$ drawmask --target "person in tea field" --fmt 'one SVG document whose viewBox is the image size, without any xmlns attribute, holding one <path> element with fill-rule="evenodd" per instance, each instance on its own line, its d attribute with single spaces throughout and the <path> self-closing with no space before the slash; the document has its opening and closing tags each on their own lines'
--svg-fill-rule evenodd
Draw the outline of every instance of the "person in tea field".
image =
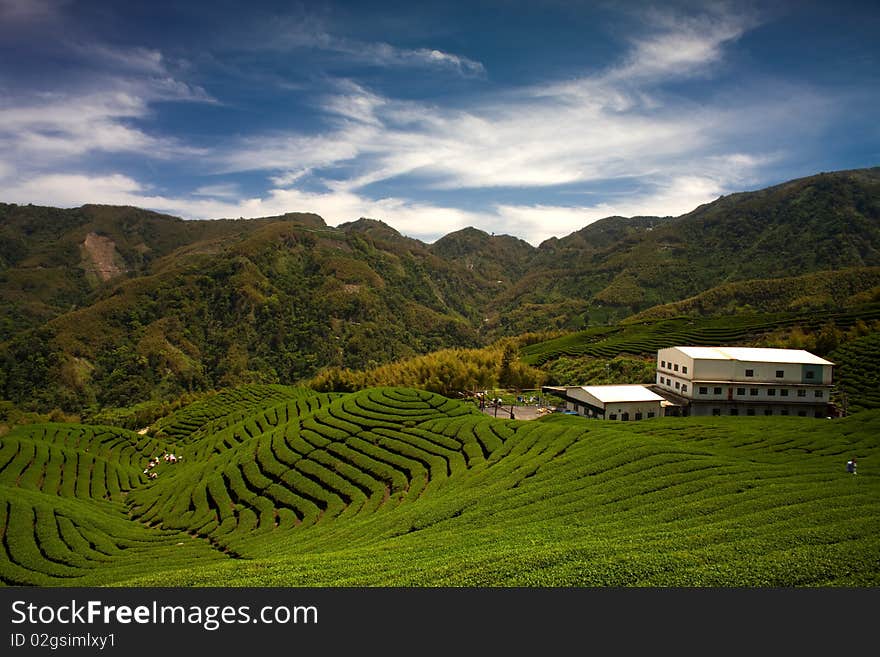
<svg viewBox="0 0 880 657">
<path fill-rule="evenodd" d="M 853 458 L 847 462 L 847 472 L 854 475 L 857 474 L 857 465 L 856 458 Z"/>
</svg>

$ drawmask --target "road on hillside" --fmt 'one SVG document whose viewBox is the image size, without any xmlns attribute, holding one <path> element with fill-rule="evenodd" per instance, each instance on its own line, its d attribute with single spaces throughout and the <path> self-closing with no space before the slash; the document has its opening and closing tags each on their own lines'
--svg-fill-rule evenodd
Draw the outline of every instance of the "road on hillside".
<svg viewBox="0 0 880 657">
<path fill-rule="evenodd" d="M 543 413 L 539 412 L 542 407 L 531 405 L 513 406 L 514 419 L 519 420 L 533 420 L 543 416 L 547 412 Z M 510 419 L 511 406 L 500 406 L 497 410 L 497 418 L 502 419 Z M 490 405 L 483 409 L 484 413 L 489 416 L 496 417 L 496 408 Z"/>
</svg>

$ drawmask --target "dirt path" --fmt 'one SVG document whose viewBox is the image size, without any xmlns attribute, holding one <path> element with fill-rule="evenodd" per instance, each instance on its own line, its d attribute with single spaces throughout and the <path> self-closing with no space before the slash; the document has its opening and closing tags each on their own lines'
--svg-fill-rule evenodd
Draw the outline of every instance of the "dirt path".
<svg viewBox="0 0 880 657">
<path fill-rule="evenodd" d="M 533 420 L 543 416 L 545 413 L 538 412 L 541 407 L 533 405 L 513 406 L 514 419 L 519 420 Z M 497 409 L 497 416 L 495 407 L 489 406 L 482 411 L 487 415 L 501 419 L 510 419 L 511 406 L 502 406 Z"/>
</svg>

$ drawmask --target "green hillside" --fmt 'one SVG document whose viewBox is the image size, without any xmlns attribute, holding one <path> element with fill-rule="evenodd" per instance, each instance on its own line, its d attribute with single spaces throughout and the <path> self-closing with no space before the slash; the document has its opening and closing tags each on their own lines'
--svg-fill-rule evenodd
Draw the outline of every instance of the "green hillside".
<svg viewBox="0 0 880 657">
<path fill-rule="evenodd" d="M 880 255 L 880 168 L 818 174 L 762 190 L 729 195 L 679 217 L 610 217 L 535 247 L 517 238 L 464 228 L 429 245 L 404 236 L 380 220 L 363 218 L 334 228 L 309 212 L 246 220 L 187 221 L 134 208 L 89 205 L 68 210 L 0 203 L 0 399 L 19 411 L 99 417 L 109 408 L 156 404 L 245 383 L 286 384 L 307 381 L 326 368 L 364 370 L 445 349 L 476 349 L 531 332 L 601 330 L 624 321 L 692 315 L 850 311 L 876 299 Z"/>
<path fill-rule="evenodd" d="M 823 271 L 880 266 L 880 167 L 825 173 L 790 181 L 766 189 L 727 195 L 679 217 L 662 219 L 655 217 L 604 220 L 564 238 L 549 240 L 541 245 L 533 266 L 535 273 L 521 282 L 515 292 L 504 297 L 505 309 L 514 312 L 525 302 L 531 303 L 530 314 L 542 316 L 546 321 L 559 317 L 557 306 L 578 300 L 577 307 L 567 309 L 583 324 L 560 324 L 558 328 L 581 329 L 588 321 L 614 321 L 653 306 L 683 299 L 726 283 L 757 279 L 793 277 Z"/>
<path fill-rule="evenodd" d="M 753 313 L 757 311 L 768 313 L 785 312 L 826 311 L 852 308 L 880 299 L 880 267 L 855 268 L 806 274 L 802 276 L 752 280 L 725 284 L 712 288 L 688 299 L 653 307 L 627 318 L 626 322 L 687 316 L 734 315 L 740 313 Z"/>
<path fill-rule="evenodd" d="M 482 298 L 484 286 L 478 276 L 438 260 L 421 243 L 364 230 L 364 222 L 337 230 L 289 217 L 256 222 L 232 222 L 242 233 L 222 240 L 198 241 L 152 263 L 146 275 L 120 275 L 90 293 L 91 303 L 56 316 L 37 328 L 17 332 L 0 347 L 0 388 L 3 398 L 32 411 L 58 408 L 81 413 L 89 409 L 130 405 L 150 399 L 173 399 L 186 392 L 210 390 L 244 382 L 276 383 L 300 380 L 327 366 L 364 367 L 446 347 L 479 345 L 474 298 Z"/>
<path fill-rule="evenodd" d="M 610 423 L 558 416 L 530 422 L 494 419 L 461 402 L 408 388 L 376 388 L 345 395 L 321 395 L 304 389 L 232 389 L 177 412 L 142 435 L 117 429 L 55 424 L 21 427 L 0 439 L 0 484 L 3 532 L 0 577 L 5 584 L 69 585 L 254 586 L 876 586 L 880 581 L 880 482 L 874 461 L 880 462 L 880 415 L 872 410 L 834 421 L 799 418 L 666 418 L 638 423 Z M 141 472 L 147 458 L 169 449 L 182 461 L 160 462 L 151 481 Z M 843 464 L 854 455 L 860 463 L 858 476 L 847 475 Z"/>
<path fill-rule="evenodd" d="M 3 551 L 0 555 L 0 581 L 8 585 L 31 585 L 48 586 L 107 583 L 141 574 L 157 563 L 172 562 L 182 567 L 208 563 L 218 557 L 210 547 L 180 532 L 148 528 L 131 520 L 123 501 L 129 491 L 142 485 L 147 479 L 142 473 L 143 463 L 156 447 L 156 441 L 121 429 L 77 425 L 50 424 L 21 427 L 0 439 L 0 511 Z"/>
</svg>

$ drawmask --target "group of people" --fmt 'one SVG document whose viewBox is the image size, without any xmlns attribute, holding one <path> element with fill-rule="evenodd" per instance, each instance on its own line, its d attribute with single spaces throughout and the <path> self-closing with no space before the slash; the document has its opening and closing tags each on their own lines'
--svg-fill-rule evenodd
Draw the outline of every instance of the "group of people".
<svg viewBox="0 0 880 657">
<path fill-rule="evenodd" d="M 183 459 L 183 456 L 176 456 L 175 454 L 166 452 L 162 457 L 151 457 L 148 462 L 147 467 L 143 470 L 143 474 L 147 475 L 148 479 L 155 479 L 158 477 L 158 473 L 153 470 L 158 464 L 163 461 L 170 464 L 174 464 Z"/>
</svg>

